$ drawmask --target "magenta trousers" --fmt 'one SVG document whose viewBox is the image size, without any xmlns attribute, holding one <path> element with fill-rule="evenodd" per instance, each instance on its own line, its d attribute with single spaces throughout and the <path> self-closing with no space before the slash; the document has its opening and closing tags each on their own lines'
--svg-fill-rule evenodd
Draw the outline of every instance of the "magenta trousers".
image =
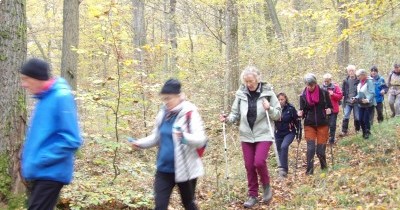
<svg viewBox="0 0 400 210">
<path fill-rule="evenodd" d="M 258 174 L 260 181 L 263 186 L 270 183 L 270 180 L 266 161 L 268 157 L 269 150 L 273 142 L 265 141 L 260 142 L 251 143 L 243 142 L 241 143 L 245 166 L 247 174 L 248 186 L 249 196 L 258 197 L 258 189 L 259 187 L 257 175 Z"/>
</svg>

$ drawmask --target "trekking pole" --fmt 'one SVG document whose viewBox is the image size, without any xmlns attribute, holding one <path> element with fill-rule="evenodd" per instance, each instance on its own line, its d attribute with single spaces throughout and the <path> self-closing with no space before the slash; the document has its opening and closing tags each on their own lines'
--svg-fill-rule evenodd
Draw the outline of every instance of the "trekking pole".
<svg viewBox="0 0 400 210">
<path fill-rule="evenodd" d="M 332 166 L 332 170 L 334 166 L 334 161 L 333 150 L 333 146 L 334 146 L 332 142 L 330 145 L 331 158 Z"/>
<path fill-rule="evenodd" d="M 226 165 L 225 172 L 225 177 L 227 181 L 228 194 L 228 198 L 230 201 L 230 197 L 229 182 L 229 177 L 228 164 L 227 147 L 226 129 L 226 124 L 224 120 L 223 125 L 223 132 L 224 144 L 224 148 L 225 164 Z M 224 112 L 222 112 L 222 115 L 224 115 Z"/>
<path fill-rule="evenodd" d="M 272 128 L 271 122 L 270 120 L 268 111 L 266 111 L 267 119 L 268 123 L 272 138 L 274 147 L 274 152 L 276 157 L 278 168 L 281 168 L 281 164 L 279 158 L 279 156 L 275 140 L 274 131 Z"/>
<path fill-rule="evenodd" d="M 302 136 L 302 129 L 301 124 L 301 120 L 299 117 L 298 122 L 298 127 L 297 142 L 296 158 L 295 169 L 295 179 L 297 176 L 298 160 L 299 152 L 299 147 Z"/>
</svg>

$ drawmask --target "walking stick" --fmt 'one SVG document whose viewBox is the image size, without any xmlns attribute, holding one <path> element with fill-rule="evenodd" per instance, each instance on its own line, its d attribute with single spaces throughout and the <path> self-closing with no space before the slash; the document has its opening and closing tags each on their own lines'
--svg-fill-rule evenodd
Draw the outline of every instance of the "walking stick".
<svg viewBox="0 0 400 210">
<path fill-rule="evenodd" d="M 230 201 L 230 193 L 228 180 L 229 180 L 228 162 L 227 150 L 227 146 L 226 129 L 226 124 L 224 120 L 223 125 L 223 132 L 224 144 L 224 148 L 225 164 L 226 165 L 225 172 L 225 177 L 227 181 L 228 194 L 228 198 Z M 224 112 L 221 113 L 224 115 Z"/>
<path fill-rule="evenodd" d="M 334 166 L 334 162 L 333 149 L 333 145 L 335 144 L 331 143 L 330 145 L 331 159 L 332 165 L 332 169 Z"/>
<path fill-rule="evenodd" d="M 274 151 L 276 158 L 278 166 L 278 168 L 281 168 L 281 164 L 279 158 L 279 156 L 275 140 L 274 131 L 272 128 L 271 122 L 270 120 L 268 111 L 266 111 L 267 119 L 269 127 L 269 129 L 271 133 L 272 138 L 274 147 Z"/>
<path fill-rule="evenodd" d="M 302 131 L 301 120 L 299 117 L 298 122 L 298 126 L 297 141 L 297 147 L 296 156 L 295 171 L 295 179 L 297 176 L 298 160 L 299 151 L 299 147 L 302 136 Z"/>
</svg>

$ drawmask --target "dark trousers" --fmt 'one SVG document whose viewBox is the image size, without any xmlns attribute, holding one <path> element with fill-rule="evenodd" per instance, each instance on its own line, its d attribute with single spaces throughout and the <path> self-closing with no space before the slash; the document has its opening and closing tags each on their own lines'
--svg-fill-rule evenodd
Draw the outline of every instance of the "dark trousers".
<svg viewBox="0 0 400 210">
<path fill-rule="evenodd" d="M 373 106 L 369 107 L 360 107 L 359 113 L 359 117 L 361 126 L 363 133 L 369 133 L 370 131 L 370 116 L 372 112 L 373 108 Z"/>
<path fill-rule="evenodd" d="M 282 168 L 285 169 L 286 172 L 288 172 L 288 150 L 290 145 L 293 141 L 295 137 L 295 134 L 293 133 L 289 133 L 288 135 L 282 136 L 276 135 L 276 144 L 278 152 L 281 165 Z"/>
<path fill-rule="evenodd" d="M 375 112 L 375 108 L 377 113 L 377 117 L 378 123 L 380 123 L 384 120 L 383 113 L 383 104 L 384 103 L 380 102 L 375 106 L 376 107 L 372 109 L 370 117 L 370 124 L 372 125 L 374 120 Z"/>
<path fill-rule="evenodd" d="M 185 182 L 179 183 L 175 183 L 175 173 L 165 173 L 157 171 L 156 173 L 154 186 L 155 190 L 155 210 L 168 210 L 169 200 L 173 189 L 177 184 L 179 189 L 182 202 L 184 206 L 185 210 L 196 210 L 198 209 L 195 202 L 195 190 L 197 179 L 193 179 Z"/>
<path fill-rule="evenodd" d="M 28 210 L 53 210 L 55 207 L 61 190 L 64 185 L 63 183 L 55 181 L 39 180 L 35 181 L 33 181 L 31 186 L 30 189 L 30 193 L 28 201 Z"/>
<path fill-rule="evenodd" d="M 337 123 L 337 119 L 338 113 L 332 113 L 329 118 L 329 143 L 334 143 L 335 139 L 336 127 Z"/>
</svg>

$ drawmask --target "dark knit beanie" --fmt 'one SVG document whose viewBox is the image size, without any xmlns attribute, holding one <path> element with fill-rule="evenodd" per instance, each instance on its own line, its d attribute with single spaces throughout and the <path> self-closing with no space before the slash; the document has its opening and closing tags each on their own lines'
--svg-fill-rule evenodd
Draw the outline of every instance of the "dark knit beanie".
<svg viewBox="0 0 400 210">
<path fill-rule="evenodd" d="M 378 68 L 376 66 L 372 66 L 370 70 L 372 72 L 373 71 L 378 72 Z"/>
<path fill-rule="evenodd" d="M 35 79 L 45 81 L 45 80 L 49 80 L 50 76 L 50 68 L 48 63 L 42 60 L 36 58 L 32 58 L 25 63 L 24 64 L 21 69 L 20 72 L 22 74 Z"/>
<path fill-rule="evenodd" d="M 161 92 L 159 93 L 164 94 L 180 94 L 181 92 L 181 84 L 178 80 L 174 79 L 170 79 L 168 80 L 167 80 L 162 88 Z"/>
</svg>

